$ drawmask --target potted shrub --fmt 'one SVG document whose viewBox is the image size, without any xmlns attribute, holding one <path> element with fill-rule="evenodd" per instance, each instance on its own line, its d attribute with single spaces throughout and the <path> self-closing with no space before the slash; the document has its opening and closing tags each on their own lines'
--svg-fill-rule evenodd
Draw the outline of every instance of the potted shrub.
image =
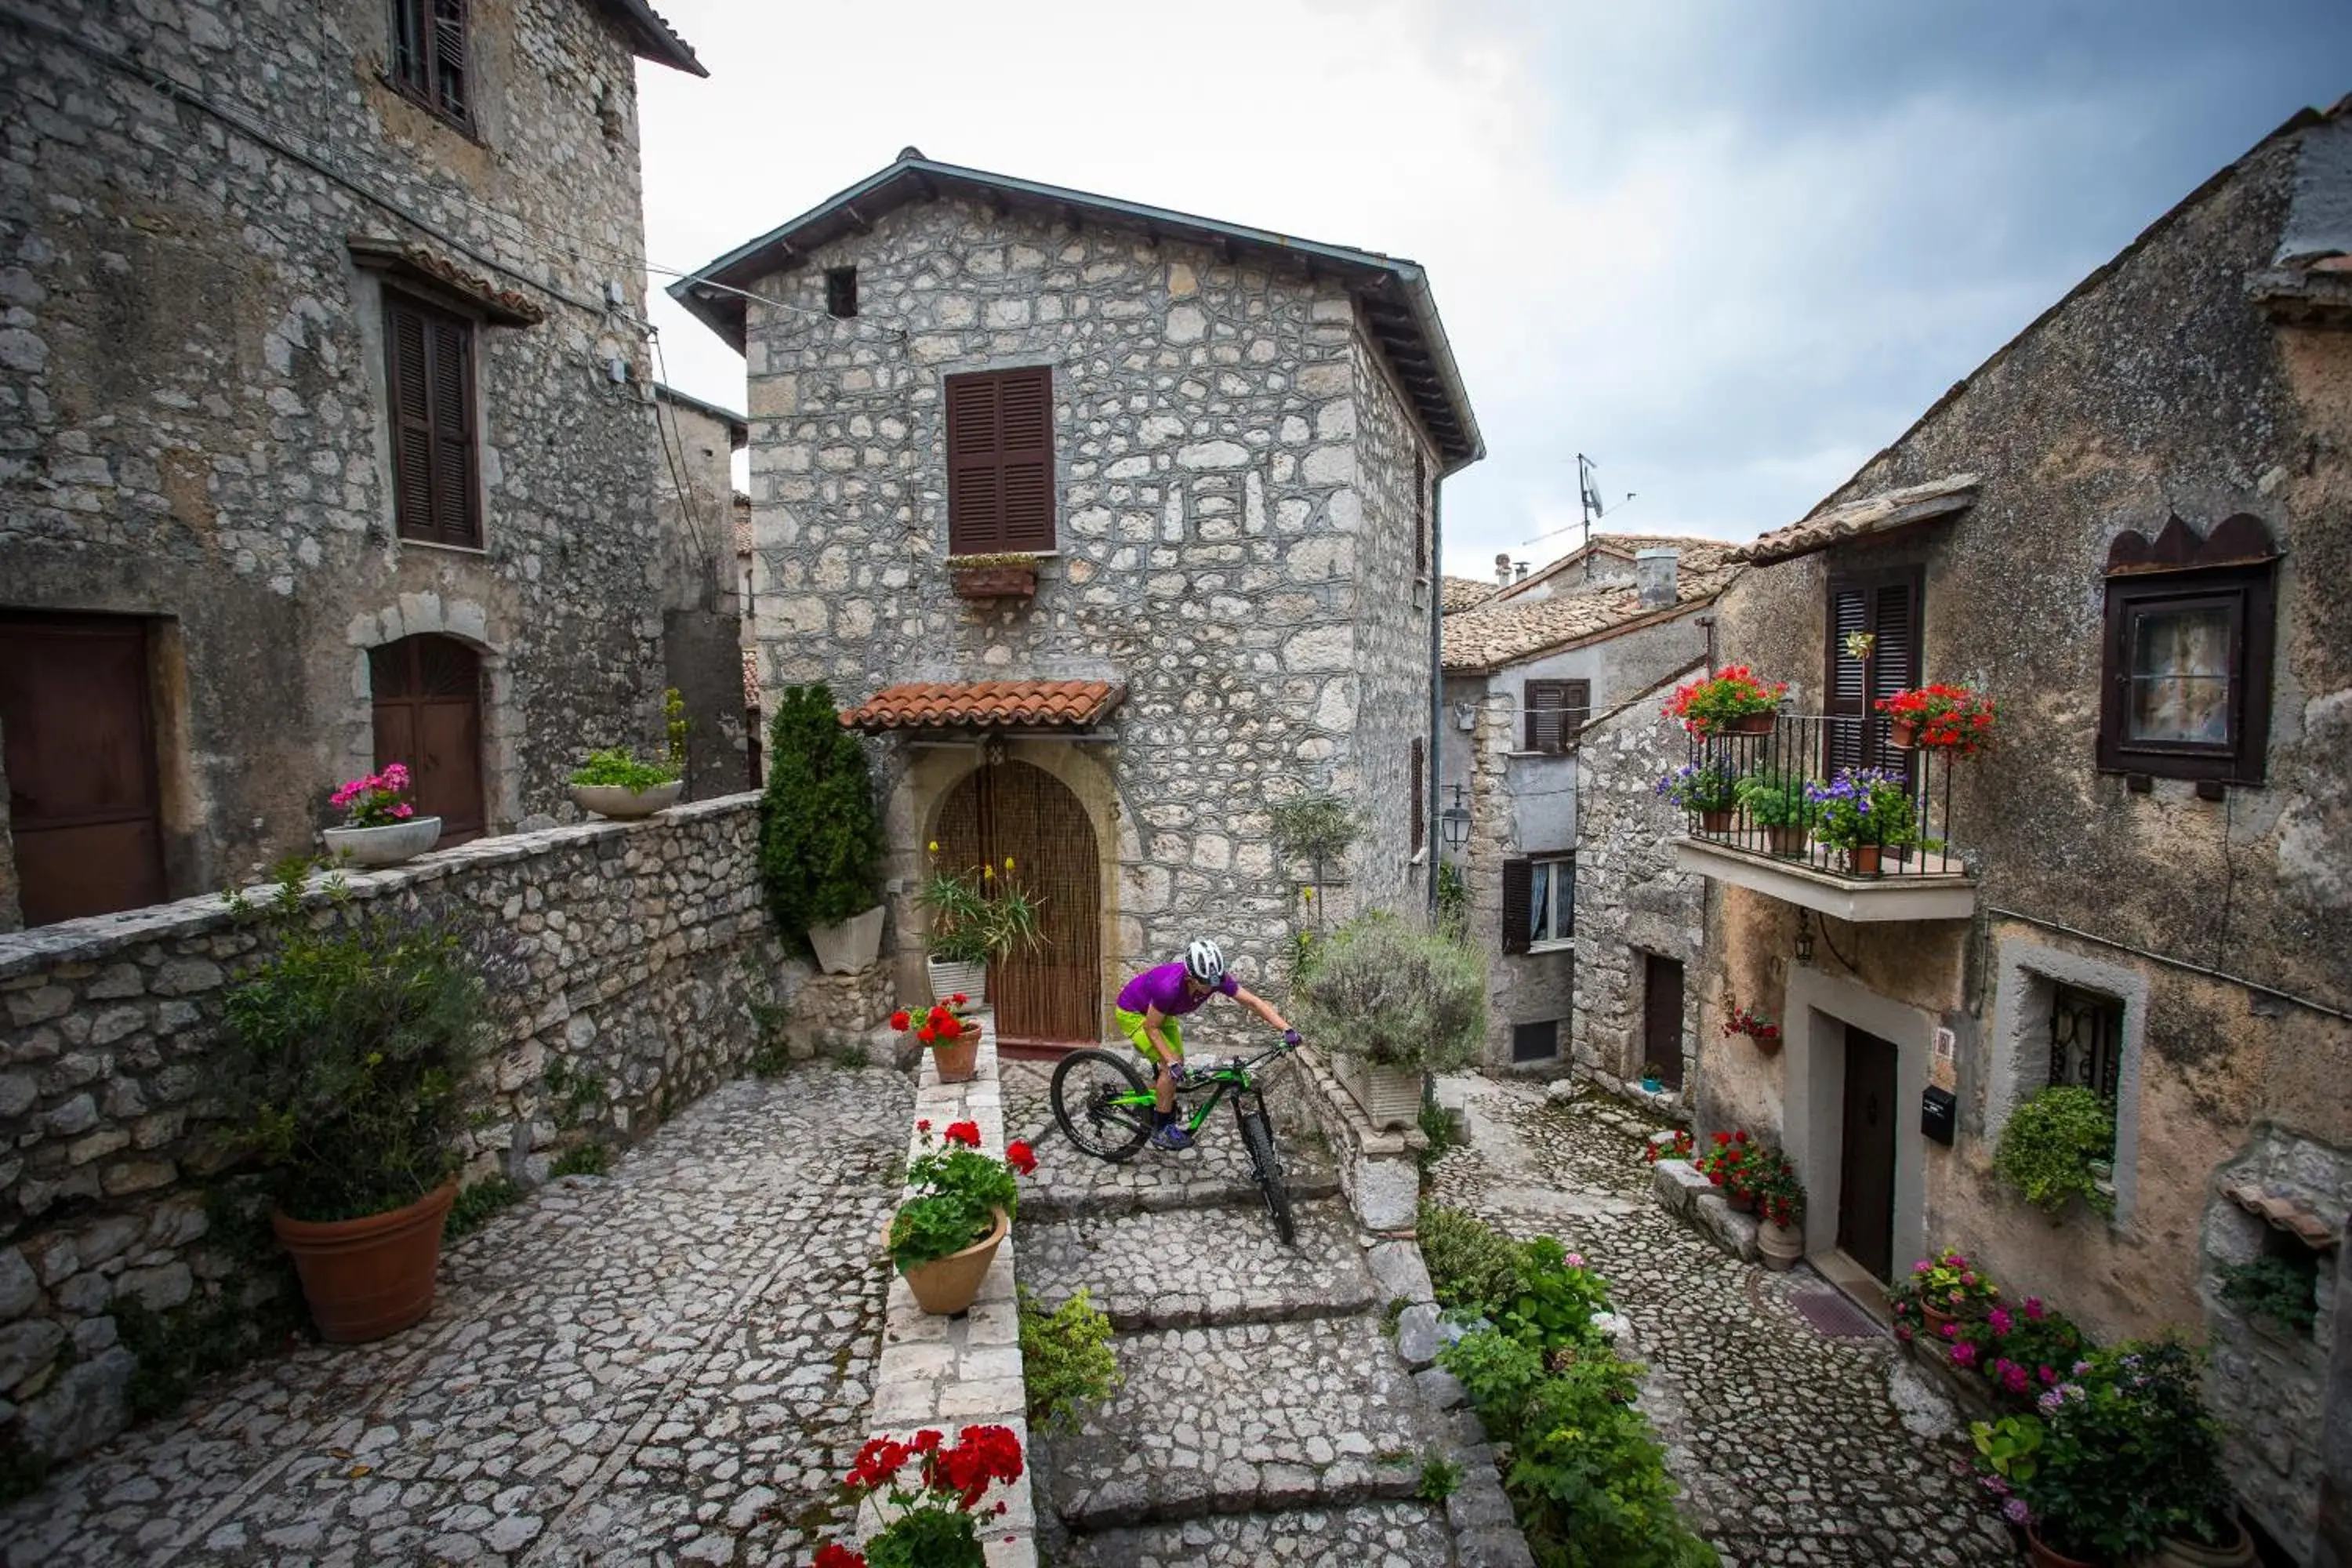
<svg viewBox="0 0 2352 1568">
<path fill-rule="evenodd" d="M 925 1152 L 910 1163 L 907 1181 L 908 1194 L 884 1231 L 884 1249 L 927 1313 L 949 1316 L 970 1308 L 1018 1208 L 1014 1175 L 1033 1173 L 1036 1160 L 1026 1143 L 1013 1141 L 1002 1159 L 981 1152 L 978 1125 L 971 1121 L 950 1123 L 942 1133 L 943 1147 L 936 1148 L 929 1121 L 916 1123 Z"/>
<path fill-rule="evenodd" d="M 764 760 L 768 773 L 761 807 L 760 862 L 763 890 L 777 927 L 789 942 L 807 941 L 823 968 L 834 973 L 856 973 L 877 961 L 886 911 L 877 896 L 885 841 L 874 802 L 866 746 L 842 724 L 828 687 L 820 685 L 789 687 L 780 696 Z"/>
<path fill-rule="evenodd" d="M 595 815 L 617 820 L 635 820 L 651 816 L 676 802 L 684 787 L 678 768 L 667 762 L 640 760 L 625 748 L 611 748 L 591 752 L 583 764 L 571 774 L 569 781 L 573 800 L 582 808 Z"/>
<path fill-rule="evenodd" d="M 1003 1425 L 965 1426 L 951 1446 L 939 1429 L 920 1429 L 908 1444 L 879 1436 L 864 1445 L 845 1479 L 845 1491 L 862 1511 L 870 1508 L 882 1527 L 866 1541 L 864 1552 L 834 1542 L 818 1547 L 812 1568 L 983 1568 L 987 1560 L 979 1538 L 982 1520 L 992 1521 L 1005 1504 L 982 1505 L 991 1486 L 1016 1482 L 1024 1472 L 1019 1435 Z M 904 1475 L 909 1464 L 915 1468 L 911 1482 Z"/>
<path fill-rule="evenodd" d="M 1857 877 L 1879 874 L 1883 850 L 1907 847 L 1917 842 L 1916 814 L 1904 778 L 1876 769 L 1841 768 L 1830 782 L 1810 781 L 1805 787 L 1806 799 L 1815 812 L 1813 836 L 1820 843 L 1843 854 L 1847 868 Z"/>
<path fill-rule="evenodd" d="M 1038 556 L 1029 552 L 999 552 L 950 557 L 946 563 L 955 595 L 967 600 L 986 601 L 1008 598 L 1029 599 L 1036 594 Z"/>
<path fill-rule="evenodd" d="M 1685 811 L 1698 816 L 1700 830 L 1706 832 L 1727 832 L 1732 825 L 1732 814 L 1739 801 L 1740 776 L 1723 761 L 1711 760 L 1699 763 L 1685 764 L 1659 779 L 1654 792 Z"/>
<path fill-rule="evenodd" d="M 1765 682 L 1744 665 L 1729 665 L 1714 674 L 1678 686 L 1661 712 L 1681 723 L 1689 733 L 1701 736 L 1769 733 L 1787 688 L 1784 682 Z"/>
<path fill-rule="evenodd" d="M 1644 1092 L 1652 1094 L 1663 1093 L 1663 1077 L 1665 1069 L 1662 1064 L 1654 1060 L 1650 1060 L 1643 1063 L 1641 1070 L 1640 1086 Z"/>
<path fill-rule="evenodd" d="M 985 865 L 961 872 L 948 871 L 939 865 L 940 847 L 935 840 L 928 847 L 932 858 L 932 870 L 916 895 L 917 903 L 929 913 L 927 970 L 935 999 L 961 994 L 985 1001 L 989 965 L 1017 949 L 1033 949 L 1040 943 L 1039 904 L 1019 883 L 1013 860 L 1008 856 L 1002 868 Z"/>
<path fill-rule="evenodd" d="M 893 1028 L 912 1037 L 919 1047 L 932 1052 L 941 1082 L 964 1081 L 975 1075 L 982 1028 L 965 1016 L 969 1000 L 965 994 L 958 993 L 950 994 L 922 1015 L 901 1009 L 893 1014 L 889 1021 Z"/>
<path fill-rule="evenodd" d="M 1937 683 L 1879 700 L 1874 706 L 1889 719 L 1889 743 L 1896 747 L 1949 751 L 1963 755 L 1973 754 L 1991 740 L 1996 725 L 1996 704 L 1991 698 L 1965 686 Z"/>
<path fill-rule="evenodd" d="M 1416 1125 L 1427 1072 L 1453 1070 L 1473 1060 L 1486 1038 L 1487 980 L 1485 963 L 1475 950 L 1376 910 L 1341 926 L 1318 946 L 1294 987 L 1302 1031 L 1332 1044 L 1336 1072 L 1376 1128 Z"/>
<path fill-rule="evenodd" d="M 1777 1051 L 1780 1043 L 1780 1028 L 1767 1016 L 1736 1005 L 1728 1007 L 1722 1032 L 1727 1037 L 1745 1035 L 1754 1039 L 1759 1048 L 1769 1052 Z"/>
<path fill-rule="evenodd" d="M 1948 1355 L 1953 1345 L 1963 1338 L 1963 1326 L 1983 1318 L 2000 1303 L 2000 1287 L 1988 1276 L 1979 1272 L 1966 1255 L 1948 1249 L 1931 1258 L 1918 1260 L 1910 1274 L 1895 1283 L 1888 1294 L 1899 1338 L 1924 1337 L 1937 1352 Z"/>
<path fill-rule="evenodd" d="M 1753 823 L 1767 829 L 1769 847 L 1775 855 L 1801 856 L 1806 853 L 1809 832 L 1818 812 L 1806 789 L 1812 781 L 1797 773 L 1758 773 L 1740 779 L 1737 787 L 1738 800 Z"/>
<path fill-rule="evenodd" d="M 431 1307 L 444 1218 L 456 1194 L 456 1139 L 463 1125 L 459 1095 L 489 1025 L 484 983 L 458 937 L 413 915 L 354 911 L 336 887 L 339 919 L 317 926 L 307 917 L 301 868 L 289 868 L 278 884 L 275 943 L 224 997 L 220 1076 L 236 1145 L 272 1172 L 273 1228 L 292 1257 L 321 1337 L 335 1343 L 377 1340 L 417 1322 Z"/>
<path fill-rule="evenodd" d="M 1764 1267 L 1772 1271 L 1786 1271 L 1805 1252 L 1801 1225 L 1806 1201 L 1804 1186 L 1794 1166 L 1781 1151 L 1752 1144 L 1741 1175 L 1755 1197 L 1759 1223 L 1758 1246 Z"/>
<path fill-rule="evenodd" d="M 406 765 L 394 761 L 380 772 L 341 784 L 331 796 L 331 804 L 344 814 L 344 825 L 322 831 L 329 853 L 361 866 L 378 867 L 397 864 L 432 848 L 441 834 L 441 819 L 436 816 L 418 817 L 407 797 L 412 780 Z"/>
<path fill-rule="evenodd" d="M 2116 1136 L 2112 1113 L 2095 1092 L 2079 1085 L 2053 1085 L 2034 1093 L 2013 1110 L 2002 1130 L 1993 1158 L 1993 1173 L 2057 1223 L 2071 1198 L 2077 1196 L 2101 1215 L 2113 1215 L 2115 1202 L 2113 1189 L 2093 1173 L 2093 1163 L 2110 1159 Z"/>
</svg>

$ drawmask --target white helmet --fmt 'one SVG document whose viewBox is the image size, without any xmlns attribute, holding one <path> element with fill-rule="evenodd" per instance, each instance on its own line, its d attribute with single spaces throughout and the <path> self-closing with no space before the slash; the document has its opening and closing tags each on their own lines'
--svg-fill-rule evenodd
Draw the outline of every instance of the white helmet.
<svg viewBox="0 0 2352 1568">
<path fill-rule="evenodd" d="M 1226 973 L 1226 963 L 1221 950 L 1214 942 L 1204 938 L 1192 942 L 1187 948 L 1183 961 L 1186 971 L 1192 979 L 1203 984 L 1215 985 Z"/>
</svg>

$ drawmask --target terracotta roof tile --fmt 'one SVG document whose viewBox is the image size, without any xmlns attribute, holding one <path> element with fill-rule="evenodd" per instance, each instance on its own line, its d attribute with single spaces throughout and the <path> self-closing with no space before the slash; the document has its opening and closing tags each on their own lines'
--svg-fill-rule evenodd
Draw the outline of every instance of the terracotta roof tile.
<svg viewBox="0 0 2352 1568">
<path fill-rule="evenodd" d="M 1766 533 L 1731 552 L 1731 559 L 1762 566 L 1823 550 L 1843 540 L 1885 531 L 1964 510 L 1973 504 L 1980 480 L 1976 474 L 1959 474 L 1922 484 L 1894 489 L 1819 511 L 1796 523 Z"/>
<path fill-rule="evenodd" d="M 2265 1187 L 2251 1181 L 2223 1186 L 2222 1193 L 2248 1212 L 2266 1220 L 2272 1226 L 2294 1234 L 2315 1251 L 2334 1248 L 2337 1239 L 2336 1228 L 2309 1199 L 2276 1187 Z"/>
<path fill-rule="evenodd" d="M 1447 575 L 1443 578 L 1443 610 L 1446 615 L 1465 611 L 1499 592 L 1497 584 L 1475 579 Z"/>
<path fill-rule="evenodd" d="M 903 684 L 888 688 L 841 715 L 844 725 L 876 734 L 899 730 L 982 727 L 1087 727 L 1107 716 L 1124 699 L 1124 688 L 1099 680 L 1012 680 L 1004 681 Z"/>
<path fill-rule="evenodd" d="M 754 540 L 750 496 L 736 491 L 731 504 L 733 547 L 739 556 L 747 556 L 752 552 Z"/>
<path fill-rule="evenodd" d="M 1542 599 L 1495 598 L 1443 618 L 1443 668 L 1451 674 L 1488 671 L 1611 633 L 1619 627 L 1672 611 L 1644 608 L 1634 587 L 1621 584 L 1553 595 Z M 1738 572 L 1723 541 L 1685 542 L 1677 563 L 1677 611 L 1713 598 Z"/>
</svg>

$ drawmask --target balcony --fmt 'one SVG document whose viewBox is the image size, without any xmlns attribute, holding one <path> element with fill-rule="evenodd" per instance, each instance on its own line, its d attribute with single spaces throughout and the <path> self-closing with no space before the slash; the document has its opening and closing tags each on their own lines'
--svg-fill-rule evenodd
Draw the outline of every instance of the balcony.
<svg viewBox="0 0 2352 1568">
<path fill-rule="evenodd" d="M 1684 792 L 1694 803 L 1719 808 L 1690 810 L 1685 836 L 1675 844 L 1678 868 L 1848 922 L 1966 920 L 1974 913 L 1977 886 L 1955 836 L 1952 753 L 1897 747 L 1886 719 L 1872 716 L 1777 715 L 1762 732 L 1692 737 Z"/>
</svg>

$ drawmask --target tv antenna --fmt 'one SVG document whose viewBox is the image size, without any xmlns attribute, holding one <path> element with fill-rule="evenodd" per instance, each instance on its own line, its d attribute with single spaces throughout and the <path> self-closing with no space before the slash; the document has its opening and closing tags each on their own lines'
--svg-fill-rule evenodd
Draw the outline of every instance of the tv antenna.
<svg viewBox="0 0 2352 1568">
<path fill-rule="evenodd" d="M 1585 455 L 1580 452 L 1576 455 L 1579 475 L 1582 535 L 1581 543 L 1589 545 L 1593 523 L 1636 498 L 1634 492 L 1628 492 L 1615 509 L 1605 506 L 1597 480 L 1597 466 Z"/>
</svg>

